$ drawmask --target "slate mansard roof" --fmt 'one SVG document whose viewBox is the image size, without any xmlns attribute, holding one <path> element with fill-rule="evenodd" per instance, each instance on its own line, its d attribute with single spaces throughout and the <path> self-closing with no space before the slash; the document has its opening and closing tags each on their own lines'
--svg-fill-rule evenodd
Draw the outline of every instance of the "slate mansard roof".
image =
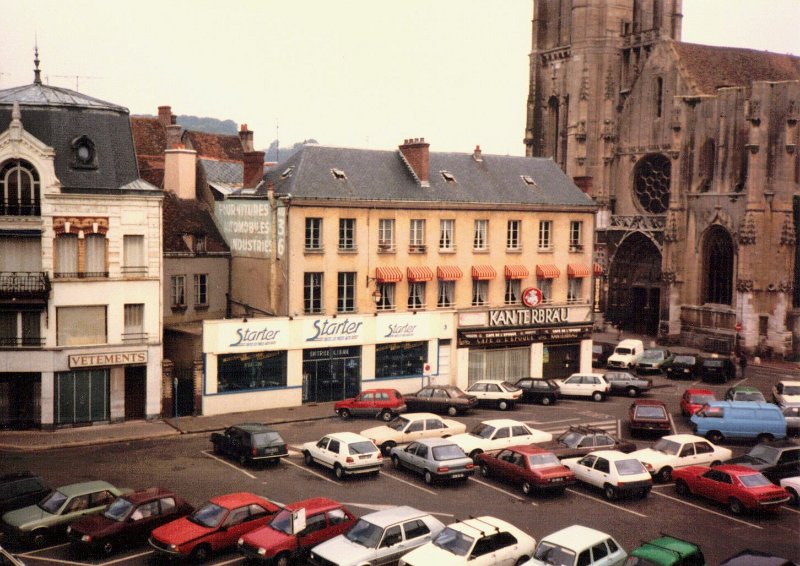
<svg viewBox="0 0 800 566">
<path fill-rule="evenodd" d="M 476 161 L 471 153 L 444 153 L 430 152 L 430 187 L 421 186 L 398 151 L 354 149 L 312 145 L 306 145 L 287 160 L 266 173 L 258 194 L 265 194 L 271 184 L 278 194 L 291 194 L 294 199 L 309 199 L 357 201 L 383 201 L 417 203 L 445 203 L 465 205 L 514 205 L 556 207 L 583 207 L 592 211 L 596 206 L 551 159 L 491 155 L 483 153 L 481 161 Z M 447 181 L 441 171 L 451 174 L 454 181 Z M 344 172 L 344 178 L 336 178 L 334 170 Z M 525 175 L 534 181 L 533 185 L 524 182 Z"/>
</svg>

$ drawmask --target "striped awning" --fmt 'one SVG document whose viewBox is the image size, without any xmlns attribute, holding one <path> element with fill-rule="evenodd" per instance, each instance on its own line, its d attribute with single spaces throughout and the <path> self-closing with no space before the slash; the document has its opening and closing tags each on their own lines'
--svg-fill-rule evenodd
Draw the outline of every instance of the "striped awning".
<svg viewBox="0 0 800 566">
<path fill-rule="evenodd" d="M 537 278 L 542 279 L 552 279 L 560 277 L 560 271 L 555 265 L 549 264 L 537 264 L 536 269 L 536 274 Z"/>
<path fill-rule="evenodd" d="M 407 280 L 410 282 L 425 282 L 433 280 L 433 272 L 429 267 L 425 266 L 418 266 L 414 267 L 407 267 Z"/>
<path fill-rule="evenodd" d="M 472 280 L 486 280 L 493 279 L 497 276 L 497 272 L 492 266 L 488 265 L 479 265 L 475 266 L 472 266 Z"/>
<path fill-rule="evenodd" d="M 523 279 L 529 277 L 529 272 L 528 268 L 522 265 L 505 265 L 505 277 L 507 280 L 518 279 Z"/>
<path fill-rule="evenodd" d="M 402 271 L 399 267 L 393 266 L 387 267 L 376 267 L 376 278 L 379 283 L 394 283 L 402 281 L 403 277 Z"/>
<path fill-rule="evenodd" d="M 601 276 L 603 273 L 603 267 L 599 264 L 594 262 L 593 267 L 593 271 L 595 276 Z"/>
<path fill-rule="evenodd" d="M 454 281 L 459 279 L 463 276 L 463 272 L 459 267 L 455 266 L 437 266 L 437 279 L 444 281 Z"/>
<path fill-rule="evenodd" d="M 567 271 L 569 278 L 585 278 L 591 276 L 591 270 L 588 265 L 582 264 L 568 264 Z"/>
</svg>

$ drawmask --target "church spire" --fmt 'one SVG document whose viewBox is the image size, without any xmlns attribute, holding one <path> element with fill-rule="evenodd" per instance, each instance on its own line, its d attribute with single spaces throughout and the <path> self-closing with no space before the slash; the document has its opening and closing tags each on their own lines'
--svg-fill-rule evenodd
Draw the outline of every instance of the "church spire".
<svg viewBox="0 0 800 566">
<path fill-rule="evenodd" d="M 35 46 L 35 56 L 34 61 L 35 67 L 34 72 L 35 76 L 34 80 L 34 84 L 38 85 L 42 85 L 41 76 L 41 71 L 39 68 L 39 64 L 40 62 L 38 54 L 38 41 L 36 41 Z"/>
</svg>

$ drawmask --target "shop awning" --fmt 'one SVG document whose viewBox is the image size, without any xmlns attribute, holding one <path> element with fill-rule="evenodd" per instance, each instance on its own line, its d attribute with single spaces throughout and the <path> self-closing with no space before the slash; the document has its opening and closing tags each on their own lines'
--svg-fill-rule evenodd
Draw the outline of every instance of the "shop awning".
<svg viewBox="0 0 800 566">
<path fill-rule="evenodd" d="M 537 278 L 542 279 L 552 279 L 560 277 L 560 271 L 555 265 L 549 264 L 537 264 L 536 269 L 536 274 Z"/>
<path fill-rule="evenodd" d="M 437 266 L 437 279 L 444 281 L 454 281 L 459 279 L 463 276 L 463 272 L 459 267 L 455 266 Z"/>
<path fill-rule="evenodd" d="M 497 272 L 492 266 L 488 265 L 479 265 L 475 266 L 472 266 L 472 280 L 486 280 L 493 279 L 497 276 Z"/>
<path fill-rule="evenodd" d="M 514 279 L 523 279 L 529 277 L 529 272 L 528 268 L 522 265 L 505 265 L 505 278 L 509 280 Z"/>
<path fill-rule="evenodd" d="M 593 263 L 593 271 L 595 276 L 601 276 L 603 273 L 603 269 L 601 265 L 597 263 Z"/>
<path fill-rule="evenodd" d="M 407 280 L 410 282 L 425 282 L 433 280 L 433 272 L 429 267 L 425 266 L 418 266 L 414 267 L 407 267 Z"/>
<path fill-rule="evenodd" d="M 394 283 L 402 281 L 403 277 L 402 271 L 399 267 L 393 266 L 387 267 L 376 267 L 376 278 L 379 283 Z"/>
<path fill-rule="evenodd" d="M 569 278 L 585 278 L 591 276 L 591 271 L 588 265 L 582 264 L 568 264 L 567 271 Z"/>
</svg>

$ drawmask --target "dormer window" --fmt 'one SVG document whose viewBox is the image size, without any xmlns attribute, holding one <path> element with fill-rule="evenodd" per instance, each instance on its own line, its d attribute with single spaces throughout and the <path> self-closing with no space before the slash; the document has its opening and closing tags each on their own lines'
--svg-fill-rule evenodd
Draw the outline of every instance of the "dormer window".
<svg viewBox="0 0 800 566">
<path fill-rule="evenodd" d="M 97 164 L 95 146 L 93 141 L 87 136 L 83 135 L 73 140 L 71 144 L 72 152 L 72 162 L 71 167 L 78 169 L 97 169 Z"/>
<path fill-rule="evenodd" d="M 534 180 L 531 176 L 527 175 L 522 175 L 520 176 L 524 183 L 529 186 L 536 186 L 536 184 Z"/>
<path fill-rule="evenodd" d="M 293 172 L 295 166 L 291 166 L 286 169 L 283 172 L 280 177 L 281 179 L 285 179 L 291 176 Z"/>
<path fill-rule="evenodd" d="M 338 180 L 346 180 L 346 176 L 344 171 L 340 169 L 335 168 L 331 168 L 331 172 L 334 178 Z"/>
<path fill-rule="evenodd" d="M 205 253 L 207 248 L 206 243 L 207 245 L 206 235 L 195 235 L 194 240 L 194 253 Z"/>
<path fill-rule="evenodd" d="M 440 172 L 445 181 L 449 183 L 456 183 L 456 181 L 455 177 L 451 172 L 447 171 L 442 171 Z"/>
</svg>

